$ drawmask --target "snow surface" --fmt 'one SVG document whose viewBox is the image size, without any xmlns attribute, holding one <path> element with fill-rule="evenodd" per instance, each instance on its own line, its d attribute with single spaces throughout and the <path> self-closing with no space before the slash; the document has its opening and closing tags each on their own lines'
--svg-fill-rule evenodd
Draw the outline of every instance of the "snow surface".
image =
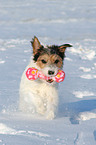
<svg viewBox="0 0 96 145">
<path fill-rule="evenodd" d="M 35 0 L 0 0 L 0 145 L 67 145 L 96 145 L 96 0 L 69 0 L 65 1 L 61 0 L 38 0 L 38 2 Z M 59 110 L 56 119 L 50 121 L 46 120 L 40 116 L 31 116 L 28 114 L 23 114 L 18 111 L 19 93 L 18 93 L 21 74 L 28 63 L 32 52 L 30 41 L 35 34 L 43 44 L 58 44 L 69 43 L 73 45 L 73 47 L 66 50 L 66 58 L 64 64 L 64 70 L 66 74 L 66 77 L 64 82 L 60 84 L 59 94 L 60 94 Z"/>
</svg>

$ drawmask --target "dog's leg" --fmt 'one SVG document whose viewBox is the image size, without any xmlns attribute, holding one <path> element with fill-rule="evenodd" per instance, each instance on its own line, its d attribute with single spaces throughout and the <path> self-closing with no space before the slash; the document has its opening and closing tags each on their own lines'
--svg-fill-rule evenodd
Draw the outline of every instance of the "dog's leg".
<svg viewBox="0 0 96 145">
<path fill-rule="evenodd" d="M 20 91 L 20 98 L 19 105 L 19 109 L 20 111 L 32 114 L 36 112 L 35 106 L 33 102 L 34 94 L 30 93 L 31 92 L 26 92 L 22 91 L 21 93 Z"/>
<path fill-rule="evenodd" d="M 50 100 L 47 104 L 47 111 L 46 118 L 51 120 L 55 118 L 57 107 L 57 103 L 53 101 Z"/>
<path fill-rule="evenodd" d="M 46 118 L 51 120 L 54 119 L 57 111 L 58 101 L 58 96 L 57 92 L 55 92 L 51 94 L 51 96 L 48 97 L 47 102 L 47 107 Z M 52 95 L 52 94 L 53 94 L 54 95 Z"/>
<path fill-rule="evenodd" d="M 45 115 L 46 110 L 46 106 L 45 108 L 44 103 L 41 97 L 37 95 L 35 95 L 34 100 L 35 101 L 33 101 L 36 108 L 36 111 L 38 114 Z"/>
<path fill-rule="evenodd" d="M 44 104 L 42 98 L 40 96 L 29 91 L 30 92 L 25 93 L 21 95 L 20 100 L 19 108 L 21 111 L 31 113 L 35 113 L 35 112 L 39 114 L 44 115 L 46 110 L 46 107 L 45 109 Z"/>
</svg>

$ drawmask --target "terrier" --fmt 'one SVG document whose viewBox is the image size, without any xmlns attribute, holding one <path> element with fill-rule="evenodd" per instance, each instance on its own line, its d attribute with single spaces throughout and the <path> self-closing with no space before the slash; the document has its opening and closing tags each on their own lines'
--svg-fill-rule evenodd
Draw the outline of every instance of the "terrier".
<svg viewBox="0 0 96 145">
<path fill-rule="evenodd" d="M 72 45 L 68 44 L 64 44 L 59 46 L 55 45 L 50 46 L 46 46 L 46 47 L 42 45 L 41 44 L 36 36 L 35 36 L 31 42 L 33 49 L 33 54 L 30 61 L 29 65 L 26 68 L 22 76 L 20 86 L 20 96 L 19 109 L 23 112 L 29 113 L 32 114 L 37 113 L 41 115 L 45 116 L 46 119 L 54 119 L 54 118 L 56 115 L 58 108 L 58 82 L 56 82 L 56 77 L 58 73 L 62 68 L 63 64 L 63 61 L 65 57 L 65 51 L 67 47 L 72 47 Z M 37 79 L 33 79 L 32 81 L 29 76 L 29 80 L 27 74 L 31 71 L 28 71 L 29 68 L 33 70 L 33 74 L 38 74 L 39 76 Z M 40 74 L 44 77 L 42 77 L 40 79 Z M 60 77 L 59 74 L 58 76 Z M 62 70 L 61 72 L 63 72 Z M 38 73 L 39 71 L 40 73 Z M 64 73 L 63 74 L 64 76 Z M 45 78 L 47 79 L 44 79 Z"/>
</svg>

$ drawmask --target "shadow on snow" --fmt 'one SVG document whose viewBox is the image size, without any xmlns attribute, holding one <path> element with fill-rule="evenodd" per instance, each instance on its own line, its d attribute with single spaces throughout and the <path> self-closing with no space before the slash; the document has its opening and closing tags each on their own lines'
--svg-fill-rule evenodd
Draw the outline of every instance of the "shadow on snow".
<svg viewBox="0 0 96 145">
<path fill-rule="evenodd" d="M 70 120 L 72 124 L 79 124 L 78 115 L 82 112 L 91 111 L 95 109 L 96 109 L 96 99 L 92 99 L 94 100 L 83 100 L 76 102 L 69 103 L 65 103 L 59 106 L 58 115 L 59 113 L 58 117 L 70 117 Z"/>
</svg>

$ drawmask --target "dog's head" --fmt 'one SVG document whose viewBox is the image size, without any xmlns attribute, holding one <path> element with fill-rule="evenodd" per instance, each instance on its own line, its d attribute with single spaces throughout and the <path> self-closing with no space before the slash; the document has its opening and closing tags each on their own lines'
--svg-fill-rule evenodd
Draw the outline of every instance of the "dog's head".
<svg viewBox="0 0 96 145">
<path fill-rule="evenodd" d="M 39 41 L 37 37 L 34 37 L 34 38 L 31 42 L 33 49 L 33 59 L 36 64 L 39 68 L 40 72 L 41 70 L 43 74 L 47 76 L 55 76 L 60 68 L 62 68 L 64 57 L 65 57 L 65 53 L 66 47 L 72 47 L 72 45 L 68 44 L 64 44 L 60 46 L 55 45 L 49 46 L 44 47 Z"/>
</svg>

